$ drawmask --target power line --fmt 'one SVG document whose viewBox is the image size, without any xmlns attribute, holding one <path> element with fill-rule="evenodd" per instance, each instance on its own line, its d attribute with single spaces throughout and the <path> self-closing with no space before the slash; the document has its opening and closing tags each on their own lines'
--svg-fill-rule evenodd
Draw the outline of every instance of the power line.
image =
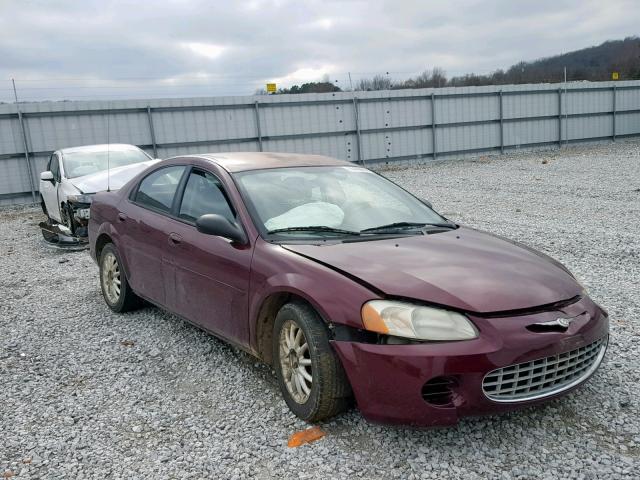
<svg viewBox="0 0 640 480">
<path fill-rule="evenodd" d="M 195 75 L 171 77 L 170 76 L 158 77 L 112 77 L 103 79 L 99 78 L 75 77 L 52 77 L 40 79 L 22 79 L 18 77 L 12 77 L 19 82 L 39 82 L 64 81 L 77 81 L 81 82 L 94 81 L 112 81 L 135 80 L 146 80 L 169 81 L 176 79 L 199 80 L 207 81 L 207 79 L 224 78 L 256 79 L 261 80 L 274 79 L 292 76 L 295 72 L 283 73 L 267 75 L 256 75 L 223 73 L 216 73 L 201 75 Z M 408 75 L 420 73 L 415 71 L 381 71 L 361 72 L 351 71 L 351 75 L 376 75 L 381 74 Z M 346 76 L 349 72 L 345 71 L 343 72 L 326 72 L 331 77 Z"/>
</svg>

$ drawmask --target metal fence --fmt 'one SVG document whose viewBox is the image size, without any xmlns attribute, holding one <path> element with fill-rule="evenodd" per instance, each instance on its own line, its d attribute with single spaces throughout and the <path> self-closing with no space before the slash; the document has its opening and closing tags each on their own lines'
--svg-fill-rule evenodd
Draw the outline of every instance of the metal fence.
<svg viewBox="0 0 640 480">
<path fill-rule="evenodd" d="M 52 151 L 65 147 L 109 142 L 135 144 L 159 158 L 189 153 L 229 151 L 273 151 L 323 154 L 355 162 L 375 164 L 403 161 L 425 161 L 480 152 L 501 152 L 522 148 L 533 148 L 574 142 L 613 139 L 640 134 L 640 81 L 520 85 L 292 95 L 108 101 L 73 101 L 0 104 L 0 204 L 29 202 L 38 199 L 39 175 Z"/>
</svg>

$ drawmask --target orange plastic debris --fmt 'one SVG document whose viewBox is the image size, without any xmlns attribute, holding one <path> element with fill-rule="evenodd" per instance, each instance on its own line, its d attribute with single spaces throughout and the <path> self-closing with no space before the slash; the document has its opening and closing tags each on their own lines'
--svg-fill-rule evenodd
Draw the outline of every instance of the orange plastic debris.
<svg viewBox="0 0 640 480">
<path fill-rule="evenodd" d="M 296 447 L 319 440 L 327 434 L 319 427 L 315 426 L 310 428 L 303 431 L 297 432 L 291 435 L 288 442 L 288 447 L 292 448 Z"/>
</svg>

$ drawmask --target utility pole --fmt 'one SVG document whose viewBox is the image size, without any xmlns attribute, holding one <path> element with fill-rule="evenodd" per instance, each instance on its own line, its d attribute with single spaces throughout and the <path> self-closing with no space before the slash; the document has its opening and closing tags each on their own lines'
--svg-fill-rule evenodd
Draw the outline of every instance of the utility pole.
<svg viewBox="0 0 640 480">
<path fill-rule="evenodd" d="M 565 115 L 565 144 L 569 143 L 568 142 L 568 121 L 567 100 L 567 69 L 565 65 L 564 70 L 564 101 L 565 107 L 564 105 Z"/>
<path fill-rule="evenodd" d="M 35 187 L 32 168 L 30 159 L 29 155 L 26 131 L 23 116 L 19 106 L 17 92 L 15 84 L 15 80 L 11 78 L 12 83 L 16 108 L 17 109 L 18 117 L 22 133 L 24 152 L 27 168 L 32 198 L 33 203 L 36 203 Z"/>
</svg>

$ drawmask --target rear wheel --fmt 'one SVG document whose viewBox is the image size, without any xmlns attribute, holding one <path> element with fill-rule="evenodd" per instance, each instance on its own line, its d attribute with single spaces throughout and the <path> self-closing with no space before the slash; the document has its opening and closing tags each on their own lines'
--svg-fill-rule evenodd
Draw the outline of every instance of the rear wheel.
<svg viewBox="0 0 640 480">
<path fill-rule="evenodd" d="M 284 305 L 276 316 L 273 339 L 273 353 L 274 365 L 279 382 L 281 391 L 288 406 L 301 419 L 312 422 L 320 421 L 338 414 L 347 409 L 352 391 L 340 361 L 330 345 L 327 328 L 316 312 L 309 305 L 299 302 L 293 302 Z"/>
<path fill-rule="evenodd" d="M 104 246 L 101 252 L 100 259 L 100 281 L 102 293 L 106 303 L 115 312 L 120 313 L 132 310 L 140 307 L 142 303 L 140 298 L 131 290 L 123 270 L 122 270 L 120 257 L 114 245 L 110 243 Z"/>
</svg>

